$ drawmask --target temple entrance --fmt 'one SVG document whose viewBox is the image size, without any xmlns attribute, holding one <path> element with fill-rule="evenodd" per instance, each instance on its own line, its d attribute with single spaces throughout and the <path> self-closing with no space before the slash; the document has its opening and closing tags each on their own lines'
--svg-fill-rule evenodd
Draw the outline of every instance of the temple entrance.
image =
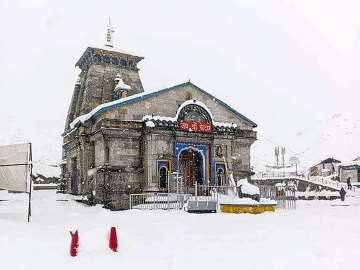
<svg viewBox="0 0 360 270">
<path fill-rule="evenodd" d="M 193 187 L 196 181 L 199 184 L 203 184 L 202 167 L 202 155 L 197 151 L 191 148 L 186 150 L 182 151 L 179 157 L 179 165 L 180 172 L 183 177 L 185 186 L 189 187 Z"/>
<path fill-rule="evenodd" d="M 165 167 L 161 167 L 159 171 L 159 184 L 160 188 L 165 189 L 163 188 L 167 188 L 167 177 L 168 173 L 167 172 L 167 168 Z"/>
</svg>

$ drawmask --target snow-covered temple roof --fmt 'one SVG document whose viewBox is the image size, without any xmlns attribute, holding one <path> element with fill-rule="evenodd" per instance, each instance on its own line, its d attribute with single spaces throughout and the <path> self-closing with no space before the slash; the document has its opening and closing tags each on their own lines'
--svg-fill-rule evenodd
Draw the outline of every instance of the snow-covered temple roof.
<svg viewBox="0 0 360 270">
<path fill-rule="evenodd" d="M 257 127 L 257 124 L 252 121 L 240 113 L 238 112 L 222 101 L 216 98 L 212 95 L 190 82 L 186 82 L 172 87 L 150 92 L 136 94 L 128 97 L 119 99 L 114 101 L 102 104 L 96 107 L 88 113 L 80 116 L 75 119 L 70 125 L 72 129 L 79 126 L 83 123 L 91 119 L 93 119 L 99 115 L 107 111 L 126 105 L 130 104 L 159 95 L 167 91 L 181 89 L 185 86 L 189 86 L 190 85 L 217 102 L 221 105 L 225 107 L 229 110 L 248 123 L 253 127 Z M 222 125 L 224 126 L 233 125 L 229 123 L 219 123 L 220 127 Z"/>
</svg>

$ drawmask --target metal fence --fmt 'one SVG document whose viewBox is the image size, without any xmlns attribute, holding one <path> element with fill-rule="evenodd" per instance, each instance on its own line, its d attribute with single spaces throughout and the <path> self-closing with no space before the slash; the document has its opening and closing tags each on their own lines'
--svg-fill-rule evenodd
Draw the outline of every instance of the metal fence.
<svg viewBox="0 0 360 270">
<path fill-rule="evenodd" d="M 176 210 L 177 209 L 182 209 L 182 208 L 187 200 L 187 194 L 171 193 L 144 193 L 140 194 L 130 194 L 130 209 L 152 210 L 163 209 L 169 210 L 172 209 Z"/>
<path fill-rule="evenodd" d="M 264 173 L 259 173 L 252 177 L 252 179 L 258 182 L 261 181 L 266 181 L 275 179 L 294 180 L 299 180 L 324 187 L 331 188 L 336 190 L 340 190 L 342 188 L 347 189 L 348 187 L 347 183 L 336 181 L 333 176 L 306 176 L 291 172 L 268 172 Z M 352 185 L 351 190 L 354 192 L 356 192 L 358 188 Z"/>
<path fill-rule="evenodd" d="M 291 187 L 276 188 L 275 186 L 269 185 L 261 185 L 259 186 L 260 192 L 260 197 L 263 198 L 268 198 L 276 201 L 277 203 L 277 208 L 286 209 L 296 209 L 296 199 L 297 201 L 295 189 Z"/>
<path fill-rule="evenodd" d="M 161 209 L 167 209 L 171 210 L 182 209 L 184 205 L 187 201 L 214 201 L 218 202 L 219 194 L 226 194 L 224 195 L 232 194 L 233 188 L 226 186 L 217 186 L 197 185 L 192 186 L 194 187 L 189 187 L 179 186 L 178 192 L 160 193 L 152 193 L 130 194 L 130 209 L 152 210 Z"/>
<path fill-rule="evenodd" d="M 170 210 L 182 210 L 186 202 L 191 201 L 207 202 L 214 201 L 218 203 L 220 195 L 235 195 L 236 191 L 233 187 L 225 186 L 194 185 L 193 187 L 182 187 L 178 189 L 178 192 L 168 193 L 153 193 L 131 194 L 130 197 L 130 209 L 153 210 L 159 209 Z M 277 201 L 277 208 L 286 209 L 296 209 L 296 197 L 295 190 L 289 187 L 285 187 L 278 189 L 274 186 L 260 185 L 260 198 L 268 198 Z"/>
<path fill-rule="evenodd" d="M 277 206 L 278 208 L 287 209 L 296 209 L 296 198 L 295 191 L 293 190 L 284 190 L 282 193 L 278 194 L 277 193 L 274 199 L 277 201 Z"/>
</svg>

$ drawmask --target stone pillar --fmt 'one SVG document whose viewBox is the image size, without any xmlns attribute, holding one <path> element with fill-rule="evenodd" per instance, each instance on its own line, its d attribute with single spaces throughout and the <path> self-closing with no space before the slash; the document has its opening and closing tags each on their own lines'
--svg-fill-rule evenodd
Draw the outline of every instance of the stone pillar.
<svg viewBox="0 0 360 270">
<path fill-rule="evenodd" d="M 109 137 L 105 135 L 103 135 L 103 142 L 104 150 L 103 148 L 104 154 L 104 165 L 109 165 L 110 157 L 109 141 Z"/>
<path fill-rule="evenodd" d="M 230 142 L 226 143 L 225 148 L 226 148 L 226 152 L 224 153 L 226 161 L 228 168 L 225 169 L 229 171 L 229 173 L 227 175 L 233 171 L 232 164 L 232 149 L 231 144 Z"/>
<path fill-rule="evenodd" d="M 156 174 L 154 177 L 153 173 L 154 167 L 154 162 L 157 163 L 154 159 L 153 146 L 153 137 L 151 133 L 147 133 L 146 135 L 145 133 L 145 145 L 144 149 L 145 149 L 144 153 L 145 155 L 144 159 L 145 183 L 144 191 L 156 191 L 158 190 L 158 186 L 156 181 L 154 181 L 154 179 L 156 180 Z"/>
</svg>

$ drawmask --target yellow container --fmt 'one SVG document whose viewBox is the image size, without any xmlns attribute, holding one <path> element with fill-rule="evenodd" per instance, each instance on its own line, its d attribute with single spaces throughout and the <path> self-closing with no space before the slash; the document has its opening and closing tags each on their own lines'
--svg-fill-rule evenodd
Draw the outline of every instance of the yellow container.
<svg viewBox="0 0 360 270">
<path fill-rule="evenodd" d="M 220 204 L 220 206 L 221 212 L 226 213 L 243 213 L 258 214 L 266 212 L 274 212 L 275 210 L 275 205 L 268 204 L 260 205 L 246 205 L 226 204 Z"/>
</svg>

